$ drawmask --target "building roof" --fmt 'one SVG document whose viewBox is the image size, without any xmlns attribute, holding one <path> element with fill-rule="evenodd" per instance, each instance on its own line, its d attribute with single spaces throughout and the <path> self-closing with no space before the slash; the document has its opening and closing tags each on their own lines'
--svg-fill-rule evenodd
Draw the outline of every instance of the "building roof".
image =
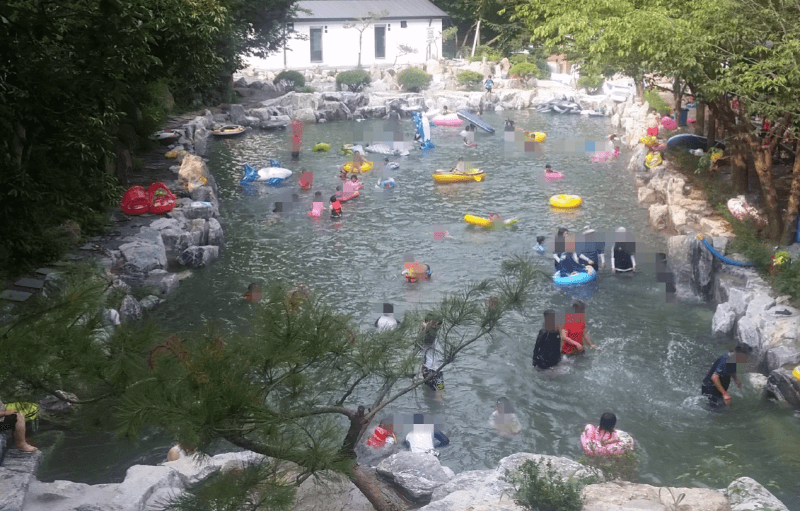
<svg viewBox="0 0 800 511">
<path fill-rule="evenodd" d="M 298 10 L 295 20 L 300 21 L 325 20 L 352 20 L 361 16 L 367 16 L 369 12 L 379 12 L 385 9 L 389 11 L 389 15 L 381 19 L 408 19 L 431 18 L 447 18 L 448 14 L 427 0 L 302 0 L 296 3 L 298 8 L 309 10 L 311 14 Z"/>
</svg>

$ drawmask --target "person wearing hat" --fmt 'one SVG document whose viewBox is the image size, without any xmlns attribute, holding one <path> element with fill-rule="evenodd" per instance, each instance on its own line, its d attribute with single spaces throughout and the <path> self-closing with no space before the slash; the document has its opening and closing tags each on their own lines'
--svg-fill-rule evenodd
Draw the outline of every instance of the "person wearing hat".
<svg viewBox="0 0 800 511">
<path fill-rule="evenodd" d="M 616 238 L 611 257 L 611 265 L 612 273 L 621 272 L 636 272 L 635 247 L 635 243 L 627 241 L 626 229 L 623 226 L 616 229 Z"/>
<path fill-rule="evenodd" d="M 602 268 L 605 268 L 605 256 L 604 258 L 605 242 L 596 242 L 596 233 L 594 229 L 588 229 L 582 233 L 582 240 L 578 245 L 579 259 L 592 267 L 597 271 Z"/>
<path fill-rule="evenodd" d="M 388 303 L 383 303 L 383 312 L 381 316 L 376 320 L 374 324 L 380 333 L 381 332 L 387 330 L 391 330 L 397 327 L 398 323 L 396 319 L 393 314 L 393 305 Z"/>
</svg>

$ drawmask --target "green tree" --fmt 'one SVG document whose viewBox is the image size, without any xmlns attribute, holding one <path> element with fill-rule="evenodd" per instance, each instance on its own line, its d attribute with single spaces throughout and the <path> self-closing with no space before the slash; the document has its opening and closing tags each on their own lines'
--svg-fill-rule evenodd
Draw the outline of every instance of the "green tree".
<svg viewBox="0 0 800 511">
<path fill-rule="evenodd" d="M 225 439 L 240 447 L 300 466 L 299 479 L 328 468 L 346 474 L 378 510 L 405 509 L 405 505 L 370 472 L 358 466 L 354 449 L 371 424 L 390 404 L 432 379 L 413 378 L 419 368 L 420 314 L 409 313 L 401 326 L 391 332 L 355 334 L 351 319 L 335 312 L 313 297 L 299 304 L 286 298 L 286 289 L 275 285 L 257 310 L 255 325 L 245 333 L 223 340 L 215 331 L 173 339 L 152 351 L 150 375 L 128 386 L 118 411 L 124 433 L 135 438 L 144 425 L 153 425 L 171 434 L 183 444 L 205 450 L 216 439 Z M 506 275 L 495 282 L 483 281 L 466 289 L 463 293 L 445 298 L 432 313 L 443 322 L 437 339 L 443 356 L 439 370 L 448 367 L 463 352 L 494 333 L 505 313 L 523 306 L 526 292 L 536 275 L 529 262 L 519 259 L 505 263 Z"/>
<path fill-rule="evenodd" d="M 344 29 L 355 28 L 359 33 L 359 50 L 357 67 L 361 69 L 361 56 L 363 33 L 367 28 L 384 17 L 389 16 L 389 11 L 385 9 L 379 12 L 375 12 L 369 11 L 367 16 L 357 17 L 355 21 L 344 24 Z"/>
</svg>

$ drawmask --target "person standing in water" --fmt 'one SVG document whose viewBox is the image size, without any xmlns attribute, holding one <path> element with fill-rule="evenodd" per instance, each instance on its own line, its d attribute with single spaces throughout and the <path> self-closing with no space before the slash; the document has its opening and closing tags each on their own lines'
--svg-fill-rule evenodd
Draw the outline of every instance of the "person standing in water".
<svg viewBox="0 0 800 511">
<path fill-rule="evenodd" d="M 737 365 L 747 363 L 752 349 L 749 345 L 739 344 L 728 353 L 718 357 L 712 365 L 702 382 L 701 393 L 708 397 L 709 405 L 714 408 L 719 407 L 723 401 L 725 405 L 731 406 L 732 399 L 727 390 L 730 384 L 732 378 L 740 390 L 743 386 L 737 375 Z"/>
<path fill-rule="evenodd" d="M 605 246 L 605 242 L 596 242 L 596 234 L 594 229 L 589 229 L 583 232 L 583 240 L 578 244 L 579 260 L 593 267 L 596 272 L 605 267 L 605 258 L 604 254 Z"/>
<path fill-rule="evenodd" d="M 434 398 L 438 401 L 442 401 L 444 394 L 444 386 L 443 373 L 437 370 L 444 360 L 443 355 L 439 349 L 437 342 L 438 332 L 443 322 L 431 314 L 427 314 L 422 324 L 420 332 L 422 339 L 422 347 L 420 353 L 422 361 L 421 375 L 423 379 L 428 379 L 427 385 L 434 393 Z"/>
<path fill-rule="evenodd" d="M 567 355 L 573 355 L 585 352 L 584 341 L 588 343 L 594 350 L 598 347 L 592 342 L 591 338 L 586 330 L 585 315 L 585 308 L 586 304 L 581 300 L 575 300 L 573 303 L 573 312 L 565 314 L 564 326 L 561 332 L 561 337 L 563 341 L 562 352 Z"/>
<path fill-rule="evenodd" d="M 624 227 L 619 227 L 616 231 L 616 238 L 611 257 L 611 263 L 612 273 L 621 272 L 636 272 L 635 246 L 635 242 L 629 241 Z"/>
<path fill-rule="evenodd" d="M 532 362 L 533 367 L 543 370 L 550 368 L 558 364 L 561 359 L 561 347 L 562 343 L 561 336 L 559 329 L 556 323 L 556 314 L 554 310 L 549 309 L 544 312 L 544 327 L 540 330 L 534 346 Z"/>
</svg>

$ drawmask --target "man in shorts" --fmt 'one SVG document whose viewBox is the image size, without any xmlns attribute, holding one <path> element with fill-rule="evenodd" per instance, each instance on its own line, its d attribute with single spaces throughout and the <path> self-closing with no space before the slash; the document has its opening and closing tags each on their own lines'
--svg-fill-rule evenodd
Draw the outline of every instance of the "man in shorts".
<svg viewBox="0 0 800 511">
<path fill-rule="evenodd" d="M 741 390 L 742 385 L 737 375 L 737 364 L 746 364 L 753 349 L 747 345 L 739 344 L 732 350 L 716 359 L 702 383 L 701 389 L 701 393 L 707 396 L 711 407 L 715 408 L 719 406 L 724 402 L 724 404 L 730 406 L 732 399 L 727 390 L 730 384 L 731 377 Z"/>
<path fill-rule="evenodd" d="M 435 392 L 435 397 L 442 399 L 444 391 L 444 385 L 443 374 L 436 369 L 442 364 L 443 360 L 442 354 L 438 348 L 436 341 L 439 329 L 442 323 L 439 319 L 430 314 L 426 316 L 421 329 L 421 335 L 423 336 L 421 353 L 422 361 L 422 378 L 428 380 L 426 383 L 431 390 Z"/>
<path fill-rule="evenodd" d="M 0 403 L 0 432 L 8 430 L 14 431 L 15 444 L 15 448 L 23 451 L 30 452 L 37 451 L 37 448 L 27 443 L 26 438 L 26 431 L 25 418 L 22 412 L 6 410 L 1 400 Z"/>
</svg>

